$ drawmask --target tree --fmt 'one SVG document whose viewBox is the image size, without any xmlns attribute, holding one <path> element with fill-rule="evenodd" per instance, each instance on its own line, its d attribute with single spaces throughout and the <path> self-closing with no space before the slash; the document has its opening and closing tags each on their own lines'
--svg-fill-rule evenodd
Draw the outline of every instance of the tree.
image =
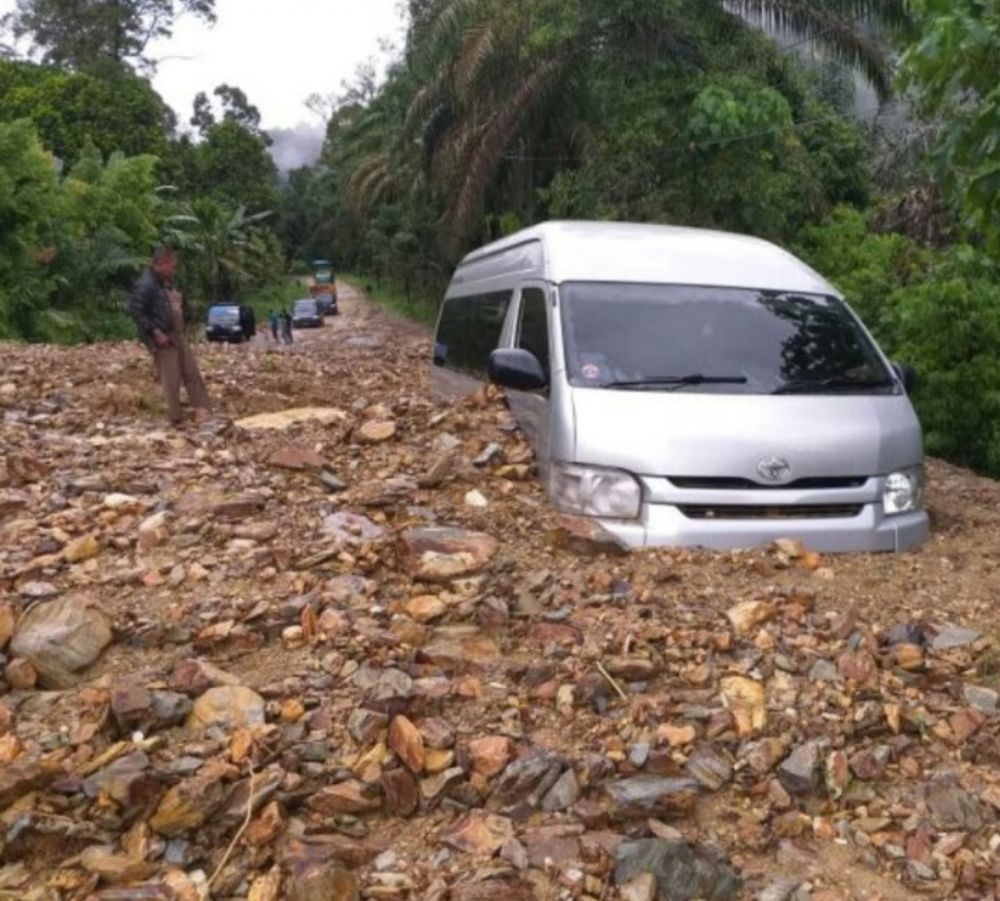
<svg viewBox="0 0 1000 901">
<path fill-rule="evenodd" d="M 156 64 L 145 53 L 153 40 L 170 36 L 175 19 L 182 13 L 190 13 L 210 23 L 215 22 L 215 0 L 17 0 L 17 7 L 10 17 L 10 25 L 15 37 L 29 36 L 42 55 L 44 62 L 80 71 L 111 66 L 118 68 L 126 67 L 151 68 Z"/>
<path fill-rule="evenodd" d="M 238 87 L 222 83 L 214 89 L 213 94 L 219 101 L 223 121 L 233 123 L 262 139 L 268 147 L 271 143 L 271 139 L 261 128 L 261 115 L 259 109 L 251 103 L 245 92 Z M 194 99 L 192 116 L 189 123 L 205 136 L 218 121 L 211 101 L 205 92 L 199 92 Z"/>
<path fill-rule="evenodd" d="M 167 153 L 169 139 L 175 124 L 173 113 L 147 80 L 122 71 L 100 79 L 90 74 L 65 72 L 31 63 L 0 60 L 0 122 L 30 117 L 44 146 L 65 162 L 74 163 L 89 140 L 105 155 L 119 150 L 129 156 L 147 153 L 161 156 Z"/>
<path fill-rule="evenodd" d="M 192 187 L 196 193 L 214 197 L 235 206 L 243 205 L 256 212 L 274 209 L 276 201 L 275 185 L 278 171 L 268 150 L 270 140 L 266 135 L 256 134 L 232 119 L 225 119 L 209 128 L 202 141 L 194 147 L 194 163 L 196 182 Z"/>
<path fill-rule="evenodd" d="M 947 127 L 942 130 L 933 155 L 937 173 L 950 195 L 960 204 L 968 227 L 980 233 L 994 252 L 1000 252 L 1000 79 L 1000 0 L 917 0 L 916 5 L 921 37 L 904 55 L 904 84 L 917 88 L 919 108 L 926 117 L 947 116 Z"/>
</svg>

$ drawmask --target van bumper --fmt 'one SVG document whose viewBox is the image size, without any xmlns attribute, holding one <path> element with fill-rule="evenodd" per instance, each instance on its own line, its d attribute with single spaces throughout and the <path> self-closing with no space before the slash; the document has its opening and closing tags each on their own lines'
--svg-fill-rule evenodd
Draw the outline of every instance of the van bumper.
<svg viewBox="0 0 1000 901">
<path fill-rule="evenodd" d="M 715 550 L 749 549 L 769 545 L 782 538 L 798 539 L 810 550 L 826 553 L 867 552 L 898 552 L 914 549 L 929 537 L 929 520 L 925 511 L 888 517 L 883 514 L 880 504 L 867 504 L 857 516 L 840 519 L 729 519 L 709 520 L 688 518 L 676 506 L 665 504 L 645 504 L 640 521 L 601 520 L 601 525 L 628 548 L 659 547 L 697 547 Z"/>
</svg>

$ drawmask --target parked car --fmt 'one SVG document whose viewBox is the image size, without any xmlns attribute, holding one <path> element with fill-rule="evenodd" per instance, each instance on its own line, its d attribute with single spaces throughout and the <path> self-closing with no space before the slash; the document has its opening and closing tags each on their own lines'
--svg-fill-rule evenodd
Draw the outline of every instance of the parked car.
<svg viewBox="0 0 1000 901">
<path fill-rule="evenodd" d="M 336 294 L 330 291 L 328 285 L 326 291 L 315 294 L 313 298 L 318 304 L 324 315 L 338 315 L 339 312 L 337 298 Z"/>
<path fill-rule="evenodd" d="M 928 517 L 923 508 L 922 430 L 908 396 L 914 377 L 909 367 L 891 364 L 836 289 L 802 262 L 768 242 L 738 235 L 663 226 L 589 223 L 549 223 L 511 236 L 468 255 L 457 268 L 440 313 L 434 347 L 435 389 L 451 396 L 476 389 L 488 377 L 505 388 L 514 414 L 536 448 L 539 467 L 556 508 L 594 519 L 627 546 L 676 545 L 725 549 L 758 546 L 792 536 L 817 551 L 899 551 L 919 545 L 928 535 Z"/>
<path fill-rule="evenodd" d="M 324 314 L 317 301 L 310 298 L 296 301 L 293 308 L 293 327 L 297 329 L 304 328 L 318 328 L 324 325 Z"/>
<path fill-rule="evenodd" d="M 246 319 L 245 314 L 241 315 L 241 308 L 238 304 L 215 305 L 208 310 L 206 329 L 206 339 L 211 342 L 218 342 L 239 343 L 248 340 L 245 329 Z"/>
</svg>

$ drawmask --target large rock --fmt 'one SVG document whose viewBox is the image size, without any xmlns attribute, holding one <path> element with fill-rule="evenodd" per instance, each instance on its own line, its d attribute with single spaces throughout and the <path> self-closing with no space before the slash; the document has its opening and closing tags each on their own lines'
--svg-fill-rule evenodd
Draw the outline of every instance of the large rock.
<svg viewBox="0 0 1000 901">
<path fill-rule="evenodd" d="M 307 802 L 308 806 L 322 814 L 329 816 L 341 814 L 359 815 L 376 811 L 382 807 L 382 799 L 372 787 L 357 780 L 350 780 L 325 787 L 311 796 Z"/>
<path fill-rule="evenodd" d="M 471 741 L 469 745 L 469 757 L 472 770 L 488 778 L 496 775 L 503 771 L 509 763 L 513 748 L 511 740 L 504 736 L 488 736 Z"/>
<path fill-rule="evenodd" d="M 659 891 L 659 897 L 673 901 L 692 901 L 697 898 L 706 901 L 730 901 L 739 897 L 742 887 L 739 877 L 721 855 L 713 849 L 678 840 L 644 839 L 619 845 L 615 853 L 615 883 L 621 887 L 649 872 L 655 878 Z"/>
<path fill-rule="evenodd" d="M 983 815 L 978 801 L 963 789 L 957 777 L 948 775 L 937 778 L 925 787 L 925 802 L 935 828 L 943 832 L 951 831 L 972 832 L 978 831 L 983 825 Z"/>
<path fill-rule="evenodd" d="M 451 528 L 427 527 L 406 530 L 400 536 L 397 548 L 401 563 L 415 579 L 428 582 L 443 582 L 484 571 L 498 550 L 498 542 L 488 534 Z"/>
<path fill-rule="evenodd" d="M 298 876 L 293 875 L 288 881 L 286 887 L 286 901 L 358 901 L 360 894 L 358 878 L 350 871 L 337 867 L 328 867 Z"/>
<path fill-rule="evenodd" d="M 217 771 L 210 770 L 183 781 L 169 790 L 160 803 L 150 822 L 154 831 L 169 837 L 174 837 L 201 826 L 221 808 L 226 798 L 226 790 Z"/>
<path fill-rule="evenodd" d="M 266 718 L 264 700 L 255 692 L 244 686 L 225 685 L 209 689 L 196 700 L 186 725 L 192 729 L 203 729 L 213 725 L 218 725 L 230 730 L 264 724 Z"/>
<path fill-rule="evenodd" d="M 251 431 L 284 431 L 297 424 L 311 422 L 326 426 L 342 425 L 348 421 L 348 415 L 342 410 L 326 407 L 305 407 L 285 410 L 280 412 L 260 414 L 235 421 L 235 425 L 239 428 Z"/>
<path fill-rule="evenodd" d="M 28 660 L 38 673 L 41 684 L 47 688 L 68 688 L 77 682 L 77 674 L 94 663 L 102 651 L 112 641 L 112 630 L 108 618 L 89 601 L 83 598 L 65 598 L 38 603 L 25 614 L 18 625 L 11 643 L 12 655 Z"/>
<path fill-rule="evenodd" d="M 323 457 L 310 447 L 300 444 L 291 444 L 280 448 L 272 453 L 268 458 L 268 464 L 275 467 L 299 471 L 309 469 L 321 469 L 326 463 Z"/>
<path fill-rule="evenodd" d="M 415 725 L 405 716 L 399 715 L 391 720 L 388 736 L 388 745 L 396 755 L 413 773 L 418 774 L 423 770 L 426 754 L 422 735 Z"/>
<path fill-rule="evenodd" d="M 240 684 L 238 678 L 226 672 L 207 661 L 192 658 L 183 660 L 177 663 L 171 673 L 169 681 L 169 689 L 193 696 L 202 695 L 210 689 L 221 686 L 236 686 Z"/>
<path fill-rule="evenodd" d="M 466 814 L 441 833 L 439 837 L 441 842 L 453 848 L 472 854 L 493 855 L 514 835 L 513 822 L 506 817 L 475 811 Z"/>
<path fill-rule="evenodd" d="M 786 789 L 794 794 L 805 794 L 817 789 L 821 781 L 823 754 L 827 743 L 822 740 L 811 740 L 796 748 L 780 765 L 777 772 L 779 779 Z"/>
<path fill-rule="evenodd" d="M 605 783 L 602 787 L 608 813 L 614 820 L 626 820 L 652 817 L 663 818 L 686 816 L 692 812 L 700 789 L 700 782 L 691 778 L 672 778 L 643 775 Z"/>
</svg>

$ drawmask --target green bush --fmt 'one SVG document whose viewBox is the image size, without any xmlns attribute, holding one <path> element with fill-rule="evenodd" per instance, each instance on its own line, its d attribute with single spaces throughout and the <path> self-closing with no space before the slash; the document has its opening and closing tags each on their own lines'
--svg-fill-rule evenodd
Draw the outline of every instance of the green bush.
<svg viewBox="0 0 1000 901">
<path fill-rule="evenodd" d="M 919 377 L 913 399 L 925 429 L 928 452 L 995 476 L 1000 476 L 1000 307 L 997 301 L 1000 278 L 997 265 L 982 252 L 963 245 L 938 251 L 921 248 L 903 235 L 870 233 L 864 217 L 855 210 L 838 209 L 824 225 L 805 230 L 797 252 L 837 285 L 891 356 L 914 365 Z"/>
</svg>

